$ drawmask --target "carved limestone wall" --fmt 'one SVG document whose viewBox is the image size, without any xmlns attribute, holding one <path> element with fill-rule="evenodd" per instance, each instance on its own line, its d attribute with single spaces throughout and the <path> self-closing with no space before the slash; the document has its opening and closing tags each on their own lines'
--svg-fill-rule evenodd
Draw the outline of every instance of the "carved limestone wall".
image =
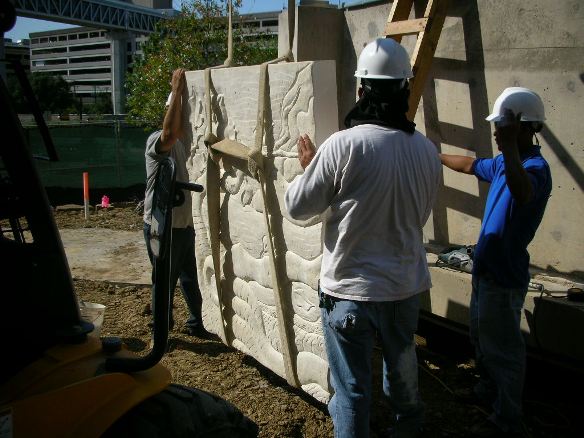
<svg viewBox="0 0 584 438">
<path fill-rule="evenodd" d="M 319 217 L 303 222 L 293 220 L 287 216 L 283 201 L 284 194 L 289 183 L 302 172 L 297 159 L 296 139 L 303 133 L 310 135 L 317 145 L 338 129 L 335 70 L 334 61 L 319 61 L 270 65 L 268 71 L 268 93 L 262 154 L 265 158 L 265 203 L 262 196 L 258 180 L 251 175 L 246 161 L 215 153 L 214 157 L 219 161 L 220 243 L 221 289 L 226 342 L 252 356 L 279 375 L 288 379 L 276 306 L 278 302 L 270 267 L 269 239 L 264 218 L 265 204 L 269 215 L 284 310 L 283 323 L 291 335 L 291 362 L 299 383 L 305 391 L 322 401 L 329 399 L 328 368 L 321 327 L 317 293 L 321 256 L 321 223 Z M 211 70 L 211 108 L 212 132 L 219 140 L 231 139 L 250 147 L 254 147 L 257 119 L 260 67 L 254 66 Z M 193 214 L 197 238 L 196 243 L 197 267 L 203 298 L 203 316 L 207 329 L 222 336 L 221 318 L 210 239 L 208 211 L 208 189 L 193 197 Z M 191 136 L 191 158 L 188 164 L 191 180 L 206 185 L 208 152 L 204 140 L 209 119 L 204 71 L 187 72 L 188 110 L 184 121 Z"/>
</svg>

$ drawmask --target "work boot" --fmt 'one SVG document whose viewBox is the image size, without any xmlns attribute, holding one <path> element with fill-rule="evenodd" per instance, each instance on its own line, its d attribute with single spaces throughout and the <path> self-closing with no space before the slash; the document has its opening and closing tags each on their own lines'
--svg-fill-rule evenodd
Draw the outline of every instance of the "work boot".
<svg viewBox="0 0 584 438">
<path fill-rule="evenodd" d="M 189 336 L 193 336 L 202 339 L 208 339 L 212 336 L 202 325 L 192 326 L 188 326 L 184 325 L 180 331 L 181 333 Z"/>
</svg>

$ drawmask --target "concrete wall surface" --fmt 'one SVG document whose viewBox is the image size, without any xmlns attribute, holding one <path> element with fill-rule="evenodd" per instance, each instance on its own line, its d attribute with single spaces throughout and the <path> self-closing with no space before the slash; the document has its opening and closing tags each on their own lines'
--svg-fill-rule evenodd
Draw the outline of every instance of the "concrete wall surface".
<svg viewBox="0 0 584 438">
<path fill-rule="evenodd" d="M 549 162 L 554 182 L 552 194 L 543 222 L 530 248 L 533 266 L 566 274 L 583 274 L 584 233 L 581 228 L 584 211 L 584 146 L 582 142 L 584 131 L 579 115 L 584 109 L 584 2 L 575 0 L 561 2 L 512 0 L 508 1 L 452 0 L 448 15 L 436 52 L 431 74 L 415 120 L 418 128 L 432 139 L 443 152 L 480 157 L 492 157 L 498 153 L 492 134 L 492 127 L 484 120 L 501 91 L 508 86 L 526 86 L 541 95 L 546 108 L 547 124 L 539 138 L 543 154 Z M 427 237 L 431 242 L 469 244 L 475 242 L 478 235 L 488 187 L 478 183 L 476 178 L 457 174 L 446 169 L 444 173 L 444 184 L 432 219 L 426 228 Z M 381 34 L 390 9 L 390 4 L 381 4 L 345 11 L 347 40 L 353 44 L 344 51 L 342 74 L 345 90 L 339 109 L 346 112 L 350 107 L 356 84 L 350 80 L 360 50 L 368 41 Z M 411 50 L 413 37 L 408 37 L 403 44 Z M 417 2 L 419 11 L 423 13 L 423 2 Z"/>
<path fill-rule="evenodd" d="M 534 279 L 555 282 L 549 288 L 564 291 L 584 278 L 584 232 L 582 228 L 584 213 L 584 125 L 581 121 L 584 107 L 584 2 L 580 0 L 551 1 L 547 0 L 451 0 L 445 24 L 438 44 L 431 71 L 415 120 L 418 129 L 429 137 L 442 152 L 477 157 L 492 157 L 498 154 L 492 127 L 485 119 L 499 94 L 508 86 L 523 86 L 535 90 L 544 101 L 547 119 L 544 129 L 538 137 L 543 155 L 550 164 L 553 181 L 552 194 L 542 223 L 529 249 Z M 302 56 L 302 44 L 312 44 L 310 55 L 322 60 L 325 55 L 337 61 L 339 92 L 339 120 L 342 120 L 355 101 L 357 83 L 353 76 L 360 51 L 370 40 L 381 36 L 391 8 L 391 2 L 368 2 L 344 10 L 341 17 L 330 11 L 328 21 L 334 23 L 323 29 L 323 16 L 312 15 L 309 7 L 297 8 L 297 30 L 295 52 Z M 425 228 L 425 237 L 432 248 L 437 249 L 456 244 L 475 244 L 478 237 L 489 186 L 472 177 L 444 169 L 443 182 L 433 214 Z M 468 296 L 461 298 L 456 311 L 449 311 L 436 301 L 440 299 L 455 305 L 452 296 L 463 294 L 458 288 L 469 291 L 470 275 L 460 273 L 466 280 L 454 281 L 453 273 L 434 273 L 433 297 L 438 297 L 429 309 L 436 314 L 466 324 L 468 320 Z M 323 45 L 325 53 L 314 53 L 319 45 L 314 43 L 336 29 L 341 29 L 342 39 L 335 35 L 328 41 L 341 46 L 331 49 L 330 44 Z M 423 15 L 426 2 L 415 0 L 411 17 Z M 415 36 L 408 36 L 401 41 L 411 54 L 415 43 Z"/>
</svg>

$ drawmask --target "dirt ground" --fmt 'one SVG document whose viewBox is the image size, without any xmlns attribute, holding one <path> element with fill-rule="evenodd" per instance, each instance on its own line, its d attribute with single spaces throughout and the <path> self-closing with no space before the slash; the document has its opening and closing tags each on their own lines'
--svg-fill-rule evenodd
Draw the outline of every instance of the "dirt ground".
<svg viewBox="0 0 584 438">
<path fill-rule="evenodd" d="M 162 361 L 171 372 L 175 383 L 199 388 L 218 395 L 231 402 L 260 427 L 260 437 L 321 437 L 332 436 L 332 422 L 325 406 L 304 393 L 287 385 L 285 381 L 250 357 L 221 343 L 218 338 L 203 340 L 173 331 L 170 335 L 169 351 Z M 477 378 L 471 357 L 471 351 L 466 337 L 444 332 L 433 325 L 421 324 L 418 353 L 421 396 L 427 406 L 427 423 L 423 437 L 468 437 L 472 426 L 486 417 L 479 408 L 460 403 L 451 391 L 471 386 Z M 524 408 L 527 436 L 540 437 L 561 437 L 584 436 L 583 402 L 579 394 L 584 386 L 581 382 L 582 376 L 530 359 L 526 384 Z M 107 305 L 101 336 L 118 336 L 134 351 L 141 353 L 147 351 L 149 338 L 147 324 L 150 318 L 150 287 L 144 285 L 75 279 L 75 286 L 80 299 Z M 93 210 L 89 220 L 84 220 L 83 211 L 75 207 L 57 209 L 55 215 L 59 229 L 95 227 L 140 232 L 143 220 L 132 203 L 105 210 Z M 391 409 L 380 393 L 380 376 L 381 361 L 378 350 L 375 360 L 374 395 L 371 424 L 372 438 L 385 436 L 384 431 L 391 426 Z M 174 311 L 178 329 L 186 318 L 186 307 L 177 289 Z"/>
</svg>

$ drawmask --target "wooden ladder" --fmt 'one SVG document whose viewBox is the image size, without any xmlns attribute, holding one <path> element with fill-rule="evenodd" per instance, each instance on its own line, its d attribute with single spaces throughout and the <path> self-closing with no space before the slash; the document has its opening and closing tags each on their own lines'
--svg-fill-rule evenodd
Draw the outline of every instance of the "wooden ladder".
<svg viewBox="0 0 584 438">
<path fill-rule="evenodd" d="M 411 63 L 414 76 L 410 81 L 410 92 L 408 118 L 413 121 L 426 83 L 436 48 L 442 30 L 450 0 L 428 0 L 424 15 L 422 18 L 408 19 L 414 0 L 394 0 L 384 31 L 384 35 L 400 42 L 402 37 L 406 35 L 417 35 L 417 41 L 411 59 Z"/>
</svg>

